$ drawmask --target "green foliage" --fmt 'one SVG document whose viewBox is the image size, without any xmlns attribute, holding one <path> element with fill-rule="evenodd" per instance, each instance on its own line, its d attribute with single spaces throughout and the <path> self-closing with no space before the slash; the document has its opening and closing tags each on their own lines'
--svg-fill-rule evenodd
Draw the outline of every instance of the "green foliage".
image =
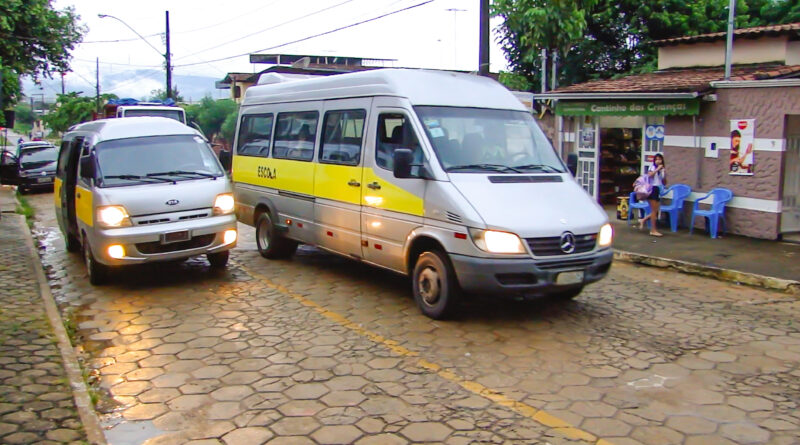
<svg viewBox="0 0 800 445">
<path fill-rule="evenodd" d="M 87 29 L 78 23 L 79 18 L 71 7 L 58 11 L 54 10 L 50 0 L 1 0 L 0 6 L 0 62 L 2 66 L 3 86 L 2 95 L 4 105 L 16 101 L 19 94 L 19 75 L 30 75 L 37 77 L 42 75 L 49 76 L 51 72 L 65 72 L 69 70 L 69 62 L 70 52 L 81 39 Z"/>
<path fill-rule="evenodd" d="M 229 143 L 233 143 L 237 123 L 238 113 L 238 104 L 236 110 L 232 113 L 227 116 L 221 127 L 221 131 L 220 135 L 222 139 Z"/>
<path fill-rule="evenodd" d="M 238 111 L 238 105 L 232 99 L 226 99 L 214 100 L 210 96 L 206 96 L 197 104 L 186 106 L 187 120 L 196 122 L 200 127 L 208 139 L 212 140 L 214 136 L 219 134 L 222 129 L 223 124 L 230 115 L 236 115 Z"/>
<path fill-rule="evenodd" d="M 560 56 L 559 84 L 579 83 L 594 78 L 607 78 L 626 74 L 652 71 L 656 68 L 657 48 L 651 42 L 663 39 L 726 31 L 729 0 L 598 0 L 590 2 L 575 2 L 532 0 L 494 0 L 492 15 L 503 17 L 505 22 L 501 29 L 501 42 L 514 72 L 525 76 L 535 85 L 539 85 L 540 49 L 557 50 Z M 736 28 L 800 22 L 800 3 L 796 0 L 736 0 Z"/>
<path fill-rule="evenodd" d="M 95 98 L 80 96 L 76 93 L 72 92 L 67 94 L 57 96 L 57 100 L 54 109 L 50 111 L 47 115 L 43 116 L 43 120 L 50 129 L 56 132 L 63 133 L 73 125 L 91 120 L 96 109 Z M 107 96 L 103 96 L 103 101 L 107 100 Z"/>
<path fill-rule="evenodd" d="M 510 90 L 515 91 L 530 91 L 532 85 L 528 78 L 523 75 L 509 72 L 501 71 L 498 76 L 498 81 Z"/>
<path fill-rule="evenodd" d="M 14 108 L 15 114 L 15 124 L 32 125 L 34 121 L 36 116 L 35 116 L 31 107 L 28 103 L 23 102 L 19 102 Z"/>
<path fill-rule="evenodd" d="M 151 91 L 148 100 L 154 100 L 163 101 L 167 99 L 166 90 L 160 88 Z M 173 100 L 177 103 L 184 102 L 184 99 L 179 92 L 176 86 L 172 86 L 172 92 Z"/>
</svg>

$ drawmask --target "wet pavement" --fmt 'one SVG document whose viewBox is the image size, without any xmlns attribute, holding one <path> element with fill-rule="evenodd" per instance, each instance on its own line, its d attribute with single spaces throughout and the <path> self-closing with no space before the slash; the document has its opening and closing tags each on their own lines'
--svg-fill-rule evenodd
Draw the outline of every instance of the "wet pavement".
<svg viewBox="0 0 800 445">
<path fill-rule="evenodd" d="M 5 213 L 0 218 L 0 444 L 58 444 L 65 443 L 78 444 L 85 443 L 86 437 L 78 414 L 59 350 L 39 292 L 39 283 L 34 273 L 31 251 L 25 240 L 25 233 L 28 229 L 22 216 Z M 13 203 L 5 198 L 0 204 L 0 210 L 13 210 Z"/>
<path fill-rule="evenodd" d="M 420 315 L 412 300 L 407 279 L 305 247 L 290 261 L 267 261 L 252 249 L 252 230 L 246 230 L 226 272 L 211 272 L 204 259 L 119 271 L 108 286 L 90 287 L 80 257 L 66 252 L 53 220 L 50 194 L 30 195 L 39 220 L 35 229 L 43 244 L 42 257 L 53 292 L 65 318 L 75 320 L 84 363 L 101 397 L 98 407 L 111 444 L 408 443 L 477 443 L 716 444 L 749 443 L 792 444 L 800 442 L 800 303 L 789 295 L 616 262 L 608 278 L 591 286 L 573 303 L 470 300 L 454 321 L 434 321 Z"/>
</svg>

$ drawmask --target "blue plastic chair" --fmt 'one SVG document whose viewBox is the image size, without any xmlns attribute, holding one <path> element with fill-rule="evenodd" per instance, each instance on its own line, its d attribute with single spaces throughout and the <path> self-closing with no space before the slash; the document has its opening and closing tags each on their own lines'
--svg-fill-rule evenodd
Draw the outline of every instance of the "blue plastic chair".
<svg viewBox="0 0 800 445">
<path fill-rule="evenodd" d="M 627 220 L 627 224 L 629 225 L 634 210 L 639 210 L 639 218 L 642 218 L 650 213 L 650 207 L 649 202 L 645 199 L 646 200 L 637 201 L 635 192 L 631 192 L 629 196 L 629 208 Z M 650 226 L 650 223 L 648 219 L 647 225 Z"/>
<path fill-rule="evenodd" d="M 669 215 L 671 232 L 676 232 L 683 209 L 684 200 L 691 194 L 691 187 L 685 184 L 675 184 L 662 191 L 660 196 L 663 197 L 671 192 L 672 192 L 671 203 L 667 205 L 661 204 L 660 211 Z"/>
<path fill-rule="evenodd" d="M 690 234 L 692 233 L 694 225 L 695 216 L 703 216 L 706 220 L 706 226 L 709 230 L 711 238 L 717 238 L 717 234 L 719 225 L 719 220 L 722 219 L 723 229 L 719 233 L 724 233 L 725 221 L 724 213 L 725 205 L 732 199 L 733 194 L 729 189 L 723 188 L 714 188 L 706 195 L 696 200 L 693 207 L 690 229 Z M 713 196 L 713 201 L 709 210 L 700 210 L 699 207 L 701 201 Z"/>
</svg>

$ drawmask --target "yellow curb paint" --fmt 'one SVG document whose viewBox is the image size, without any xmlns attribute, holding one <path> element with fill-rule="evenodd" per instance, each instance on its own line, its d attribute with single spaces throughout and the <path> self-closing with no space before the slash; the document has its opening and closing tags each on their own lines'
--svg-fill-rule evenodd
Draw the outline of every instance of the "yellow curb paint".
<svg viewBox="0 0 800 445">
<path fill-rule="evenodd" d="M 445 369 L 440 365 L 421 358 L 417 361 L 417 366 L 436 374 L 442 378 L 458 385 L 470 392 L 490 400 L 496 404 L 510 409 L 521 415 L 547 427 L 552 428 L 567 438 L 581 440 L 598 445 L 614 445 L 613 443 L 575 427 L 563 420 L 544 411 L 510 398 L 497 391 L 487 387 L 477 382 L 465 379 L 454 372 Z M 329 310 L 302 295 L 292 292 L 284 286 L 273 283 L 269 278 L 237 262 L 240 267 L 251 276 L 262 281 L 269 287 L 294 299 L 304 306 L 312 308 L 326 318 L 376 343 L 383 345 L 400 356 L 415 357 L 420 354 L 399 345 L 397 341 L 385 338 L 381 335 L 366 329 L 342 315 Z"/>
</svg>

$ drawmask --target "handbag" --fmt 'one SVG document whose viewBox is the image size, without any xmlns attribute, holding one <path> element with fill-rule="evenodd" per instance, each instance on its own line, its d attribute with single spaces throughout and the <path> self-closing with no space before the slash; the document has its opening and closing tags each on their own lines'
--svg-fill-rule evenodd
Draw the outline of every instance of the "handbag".
<svg viewBox="0 0 800 445">
<path fill-rule="evenodd" d="M 634 181 L 633 186 L 634 192 L 637 200 L 643 200 L 650 196 L 652 192 L 652 185 L 649 176 L 645 175 L 641 175 Z"/>
</svg>

